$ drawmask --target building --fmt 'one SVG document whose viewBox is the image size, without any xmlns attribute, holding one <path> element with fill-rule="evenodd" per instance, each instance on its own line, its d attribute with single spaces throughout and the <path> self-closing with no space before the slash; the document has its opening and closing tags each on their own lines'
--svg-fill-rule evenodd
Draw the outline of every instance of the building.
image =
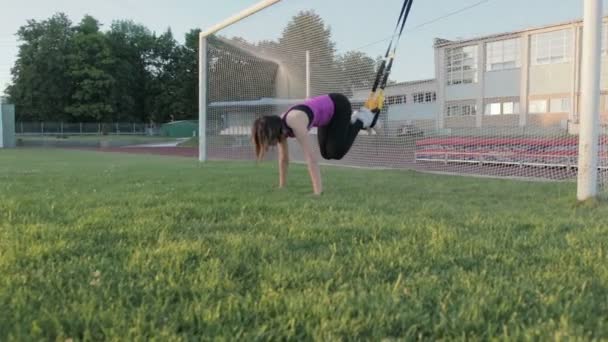
<svg viewBox="0 0 608 342">
<path fill-rule="evenodd" d="M 436 80 L 400 83 L 387 88 L 387 103 L 389 107 L 389 120 L 417 120 L 422 117 L 430 118 L 434 112 L 436 128 L 468 128 L 528 126 L 559 128 L 575 133 L 578 129 L 582 40 L 582 20 L 464 40 L 453 41 L 437 38 L 434 43 Z M 607 123 L 608 114 L 608 16 L 604 21 L 602 43 L 601 108 L 602 122 Z M 417 87 L 425 93 L 436 93 L 436 101 L 422 102 Z M 404 96 L 401 103 L 393 105 L 389 96 Z"/>
<path fill-rule="evenodd" d="M 392 122 L 401 122 L 405 124 L 412 123 L 416 123 L 421 126 L 430 125 L 436 121 L 439 109 L 436 91 L 438 87 L 437 83 L 435 79 L 423 80 L 397 83 L 387 86 L 385 90 L 385 106 L 388 110 L 387 121 Z M 369 94 L 369 88 L 354 91 L 353 98 L 358 99 L 365 99 Z"/>
<path fill-rule="evenodd" d="M 435 79 L 422 80 L 392 84 L 385 89 L 385 107 L 388 113 L 383 118 L 383 124 L 389 133 L 413 126 L 422 131 L 444 131 L 448 133 L 457 129 L 466 129 L 475 134 L 475 128 L 499 128 L 503 134 L 520 134 L 522 126 L 535 134 L 552 134 L 556 131 L 577 133 L 579 113 L 582 36 L 583 22 L 579 20 L 569 22 L 463 40 L 451 40 L 436 38 L 434 42 Z M 276 62 L 273 71 L 254 69 L 263 75 L 272 74 L 267 83 L 277 91 L 272 97 L 250 100 L 220 101 L 209 104 L 220 131 L 244 133 L 257 113 L 278 113 L 306 97 L 307 93 L 317 93 L 304 76 L 304 67 L 298 69 L 289 64 Z M 608 123 L 608 16 L 604 19 L 602 43 L 601 114 L 603 123 Z M 369 94 L 369 86 L 362 89 L 355 89 L 350 99 L 355 107 L 361 105 Z M 259 85 L 251 89 L 239 90 L 244 93 L 256 94 Z"/>
</svg>

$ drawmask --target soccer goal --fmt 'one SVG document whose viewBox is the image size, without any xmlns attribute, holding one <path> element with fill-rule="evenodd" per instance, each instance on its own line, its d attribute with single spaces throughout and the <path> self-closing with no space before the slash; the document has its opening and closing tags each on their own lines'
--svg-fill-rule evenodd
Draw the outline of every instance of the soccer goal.
<svg viewBox="0 0 608 342">
<path fill-rule="evenodd" d="M 584 20 L 540 26 L 522 27 L 515 31 L 461 38 L 453 37 L 451 32 L 434 31 L 436 38 L 423 45 L 410 43 L 407 37 L 418 34 L 420 28 L 432 30 L 437 18 L 417 18 L 415 4 L 405 34 L 395 61 L 396 68 L 385 91 L 385 105 L 375 132 L 362 131 L 345 159 L 326 163 L 347 166 L 408 169 L 427 172 L 574 181 L 585 184 L 587 194 L 606 194 L 608 178 L 608 43 L 608 19 L 586 13 L 589 32 L 602 26 L 601 35 L 583 35 Z M 382 20 L 371 20 L 369 9 L 358 8 L 348 0 L 324 1 L 266 0 L 201 33 L 200 40 L 200 160 L 254 160 L 254 155 L 250 137 L 250 125 L 260 115 L 279 114 L 310 96 L 332 93 L 344 93 L 356 109 L 367 100 L 402 0 L 382 2 Z M 601 45 L 601 55 L 591 70 L 602 70 L 600 88 L 595 87 L 582 60 L 591 61 Z M 428 77 L 407 80 L 407 69 L 425 68 L 432 71 Z M 290 154 L 293 160 L 303 160 L 296 143 L 290 143 Z M 591 140 L 596 143 L 586 152 L 594 158 L 579 158 L 580 146 L 588 148 Z M 597 6 L 598 0 L 586 0 L 586 6 Z M 480 27 L 480 31 L 491 32 L 489 27 Z"/>
</svg>

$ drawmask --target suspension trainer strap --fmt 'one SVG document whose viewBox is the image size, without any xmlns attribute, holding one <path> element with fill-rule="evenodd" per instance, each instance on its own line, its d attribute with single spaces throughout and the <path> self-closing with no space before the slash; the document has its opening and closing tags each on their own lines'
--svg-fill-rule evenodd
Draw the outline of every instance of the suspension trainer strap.
<svg viewBox="0 0 608 342">
<path fill-rule="evenodd" d="M 391 40 L 388 46 L 383 60 L 378 70 L 374 84 L 372 88 L 372 92 L 376 91 L 381 80 L 383 75 L 386 64 L 386 60 L 390 55 L 391 47 L 394 42 L 397 35 L 397 31 L 401 22 L 406 22 L 402 20 L 406 11 L 408 4 L 412 0 L 404 0 L 403 6 L 402 6 L 398 20 L 395 26 Z M 400 31 L 399 36 L 402 35 Z"/>
<path fill-rule="evenodd" d="M 377 75 L 373 85 L 371 93 L 365 105 L 368 109 L 377 114 L 383 109 L 384 97 L 383 91 L 387 85 L 395 56 L 399 43 L 400 38 L 402 34 L 414 0 L 404 0 L 398 20 L 395 27 L 393 35 L 381 64 L 378 69 Z M 377 115 L 376 116 L 372 125 L 373 127 L 377 120 Z"/>
<path fill-rule="evenodd" d="M 401 26 L 397 40 L 394 48 L 389 60 L 389 62 L 385 70 L 383 80 L 380 84 L 380 89 L 385 89 L 388 82 L 389 75 L 391 71 L 393 63 L 400 40 L 399 40 L 403 32 L 405 26 L 406 20 L 409 14 L 413 0 L 409 0 L 407 6 L 407 7 L 403 21 L 401 22 Z"/>
</svg>

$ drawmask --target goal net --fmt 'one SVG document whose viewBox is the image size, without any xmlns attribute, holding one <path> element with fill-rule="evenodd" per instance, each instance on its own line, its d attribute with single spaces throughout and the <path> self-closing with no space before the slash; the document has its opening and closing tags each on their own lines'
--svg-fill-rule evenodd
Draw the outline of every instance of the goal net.
<svg viewBox="0 0 608 342">
<path fill-rule="evenodd" d="M 450 32 L 437 33 L 438 37 L 423 45 L 414 45 L 406 41 L 428 19 L 432 26 L 433 18 L 421 18 L 407 26 L 385 96 L 385 106 L 375 132 L 361 131 L 351 151 L 342 160 L 325 163 L 364 167 L 397 168 L 431 172 L 561 180 L 574 180 L 577 174 L 582 21 L 541 26 L 523 27 L 518 31 L 465 38 L 453 38 Z M 370 13 L 354 9 L 349 1 L 283 1 L 220 31 L 207 39 L 207 64 L 206 151 L 208 159 L 255 159 L 249 130 L 254 119 L 263 115 L 278 115 L 309 97 L 333 92 L 346 94 L 355 109 L 361 106 L 369 94 L 381 57 L 385 52 L 401 1 L 390 2 L 394 10 L 383 13 L 385 29 L 371 28 L 365 24 Z M 608 107 L 607 37 L 604 23 L 602 73 L 601 120 L 599 158 L 599 184 L 606 193 L 608 159 L 607 139 Z M 429 77 L 407 79 L 407 68 L 430 69 Z M 295 141 L 290 143 L 291 160 L 304 160 Z M 479 31 L 492 32 L 489 27 Z M 416 17 L 415 6 L 411 16 Z"/>
</svg>

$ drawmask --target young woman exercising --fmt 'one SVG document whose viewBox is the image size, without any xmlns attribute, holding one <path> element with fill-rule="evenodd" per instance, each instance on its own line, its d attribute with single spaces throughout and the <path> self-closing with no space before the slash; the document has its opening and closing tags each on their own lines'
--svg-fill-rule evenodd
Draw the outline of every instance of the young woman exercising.
<svg viewBox="0 0 608 342">
<path fill-rule="evenodd" d="M 295 138 L 303 150 L 311 179 L 314 194 L 319 195 L 323 192 L 321 177 L 317 160 L 308 131 L 313 127 L 317 127 L 318 142 L 322 157 L 326 159 L 341 159 L 349 150 L 353 144 L 360 130 L 370 128 L 374 120 L 374 113 L 364 107 L 353 114 L 351 104 L 347 97 L 341 94 L 330 94 L 310 98 L 302 103 L 292 107 L 280 116 L 264 116 L 255 120 L 252 129 L 252 135 L 257 159 L 261 160 L 270 146 L 279 145 L 279 187 L 285 187 L 289 159 L 287 138 Z"/>
</svg>

